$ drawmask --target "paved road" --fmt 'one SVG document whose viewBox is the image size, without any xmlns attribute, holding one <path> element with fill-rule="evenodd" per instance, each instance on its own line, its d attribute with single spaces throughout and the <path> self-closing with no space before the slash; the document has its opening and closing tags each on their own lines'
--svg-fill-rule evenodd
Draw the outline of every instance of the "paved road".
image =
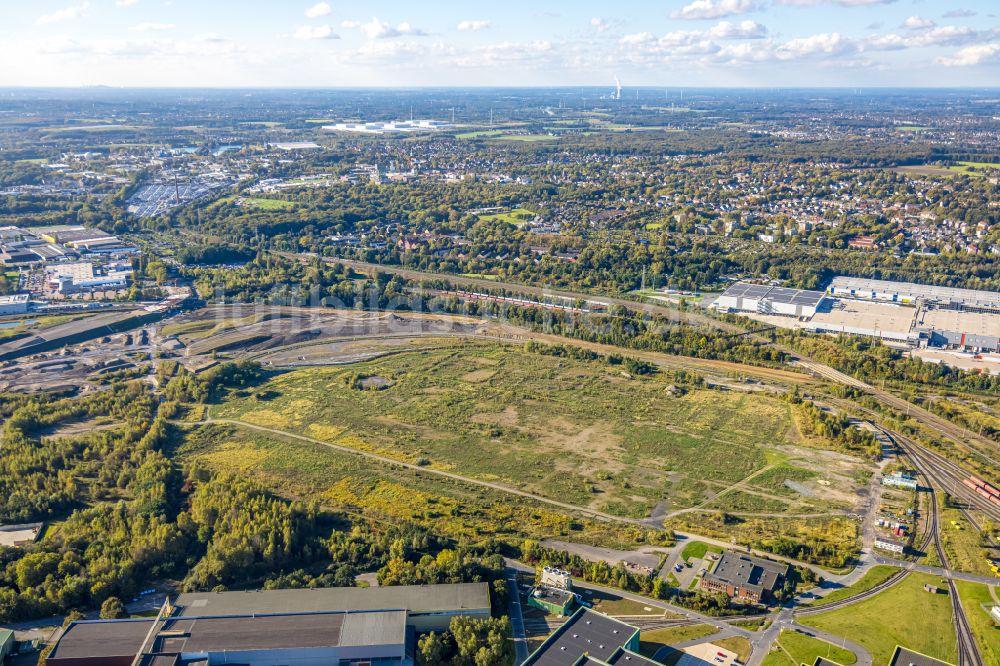
<svg viewBox="0 0 1000 666">
<path fill-rule="evenodd" d="M 510 618 L 515 646 L 515 659 L 514 666 L 519 666 L 528 658 L 528 652 L 519 591 L 517 579 L 517 570 L 507 566 L 505 571 L 509 597 L 510 597 L 508 613 Z"/>
<path fill-rule="evenodd" d="M 873 659 L 871 654 L 866 648 L 843 637 L 833 635 L 817 629 L 797 624 L 794 619 L 793 611 L 789 608 L 783 608 L 778 614 L 771 625 L 766 631 L 751 638 L 752 654 L 746 666 L 760 666 L 771 650 L 783 630 L 790 631 L 797 631 L 814 636 L 836 646 L 840 646 L 854 653 L 857 666 L 872 666 Z"/>
</svg>

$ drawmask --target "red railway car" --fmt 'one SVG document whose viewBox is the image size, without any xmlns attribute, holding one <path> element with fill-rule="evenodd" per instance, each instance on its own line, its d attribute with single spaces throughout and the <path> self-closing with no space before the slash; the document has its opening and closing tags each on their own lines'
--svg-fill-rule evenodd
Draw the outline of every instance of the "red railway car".
<svg viewBox="0 0 1000 666">
<path fill-rule="evenodd" d="M 1000 497 L 1000 491 L 996 487 L 989 483 L 975 476 L 970 476 L 969 480 L 977 486 L 983 488 L 988 492 L 993 495 Z"/>
</svg>

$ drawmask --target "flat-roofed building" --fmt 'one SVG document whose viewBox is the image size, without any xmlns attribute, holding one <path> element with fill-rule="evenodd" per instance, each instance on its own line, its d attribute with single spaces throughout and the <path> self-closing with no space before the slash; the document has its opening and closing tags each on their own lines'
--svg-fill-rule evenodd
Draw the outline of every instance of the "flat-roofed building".
<svg viewBox="0 0 1000 666">
<path fill-rule="evenodd" d="M 912 330 L 917 308 L 889 303 L 851 300 L 847 299 L 831 299 L 830 306 L 812 317 L 805 328 L 813 332 L 855 335 L 876 338 L 916 346 L 920 339 L 919 333 Z"/>
<path fill-rule="evenodd" d="M 489 586 L 486 582 L 434 585 L 392 586 L 367 588 L 349 587 L 188 593 L 179 595 L 173 603 L 178 616 L 217 616 L 247 614 L 274 614 L 298 612 L 323 612 L 398 609 L 405 609 L 408 613 L 408 624 L 418 631 L 442 631 L 448 628 L 451 618 L 457 616 L 489 617 L 491 612 Z"/>
<path fill-rule="evenodd" d="M 211 666 L 236 663 L 248 666 L 272 666 L 276 664 L 294 664 L 298 666 L 325 666 L 329 664 L 369 664 L 405 666 L 412 663 L 412 639 L 408 642 L 406 612 L 402 610 L 207 617 L 169 617 L 165 619 L 84 621 L 69 624 L 45 662 L 54 666 L 129 666 L 134 663 L 150 666 L 166 666 L 197 662 Z"/>
<path fill-rule="evenodd" d="M 927 336 L 929 345 L 977 351 L 1000 351 L 1000 313 L 977 311 L 971 311 L 932 307 L 925 307 L 920 309 L 916 324 L 917 328 Z"/>
<path fill-rule="evenodd" d="M 116 238 L 114 236 L 98 229 L 89 229 L 85 227 L 66 227 L 53 230 L 46 230 L 39 234 L 41 238 L 50 243 L 54 243 L 72 246 L 77 243 Z"/>
<path fill-rule="evenodd" d="M 947 662 L 898 646 L 897 645 L 888 666 L 954 666 Z"/>
<path fill-rule="evenodd" d="M 27 313 L 29 301 L 29 294 L 15 294 L 11 295 L 0 296 L 0 315 L 22 314 Z"/>
<path fill-rule="evenodd" d="M 4 525 L 0 525 L 0 546 L 11 547 L 22 547 L 34 543 L 37 539 L 44 525 L 42 522 L 35 523 Z"/>
<path fill-rule="evenodd" d="M 875 537 L 874 546 L 875 548 L 899 554 L 905 553 L 907 543 L 904 541 L 881 535 Z"/>
<path fill-rule="evenodd" d="M 12 652 L 15 642 L 14 631 L 0 627 L 0 664 L 3 663 L 6 656 Z"/>
<path fill-rule="evenodd" d="M 777 315 L 807 318 L 814 316 L 823 303 L 826 295 L 822 292 L 803 290 L 741 282 L 737 282 L 729 287 L 713 304 L 716 309 L 733 312 L 746 312 L 771 315 Z"/>
<path fill-rule="evenodd" d="M 522 666 L 596 666 L 600 664 L 645 666 L 651 662 L 638 654 L 640 629 L 587 608 L 581 608 L 546 639 L 539 648 L 526 659 Z"/>
<path fill-rule="evenodd" d="M 958 307 L 1000 312 L 1000 292 L 996 292 L 911 283 L 858 278 L 846 276 L 836 276 L 828 287 L 828 294 L 843 297 L 904 303 L 929 302 L 951 307 Z"/>
<path fill-rule="evenodd" d="M 733 598 L 752 603 L 766 603 L 773 599 L 775 594 L 783 585 L 788 576 L 789 568 L 787 564 L 731 551 L 725 551 L 713 571 L 702 576 L 699 587 L 712 592 L 722 592 Z"/>
</svg>

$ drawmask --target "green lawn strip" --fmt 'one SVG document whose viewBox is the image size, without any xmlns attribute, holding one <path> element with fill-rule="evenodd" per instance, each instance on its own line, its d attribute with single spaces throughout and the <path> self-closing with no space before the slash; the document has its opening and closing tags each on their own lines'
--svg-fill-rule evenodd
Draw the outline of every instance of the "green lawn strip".
<svg viewBox="0 0 1000 666">
<path fill-rule="evenodd" d="M 687 563 L 692 559 L 701 559 L 705 557 L 708 552 L 717 553 L 722 553 L 722 548 L 698 541 L 693 541 L 685 545 L 680 557 Z"/>
<path fill-rule="evenodd" d="M 955 581 L 965 613 L 982 655 L 985 664 L 1000 664 L 1000 628 L 996 627 L 988 609 L 995 604 L 987 586 L 983 584 L 961 581 Z"/>
<path fill-rule="evenodd" d="M 772 649 L 764 659 L 761 666 L 800 666 L 802 665 L 794 663 L 782 649 L 776 643 Z"/>
<path fill-rule="evenodd" d="M 245 206 L 251 206 L 265 210 L 286 210 L 294 208 L 297 204 L 294 202 L 280 199 L 258 198 L 243 198 L 240 203 Z"/>
<path fill-rule="evenodd" d="M 946 594 L 931 594 L 922 589 L 925 584 L 941 586 L 941 578 L 921 573 L 912 573 L 900 583 L 869 599 L 826 613 L 801 618 L 799 623 L 821 629 L 833 635 L 846 636 L 865 647 L 872 653 L 875 664 L 887 664 L 896 645 L 905 645 L 911 649 L 951 663 L 956 661 L 956 639 L 953 625 L 950 601 Z"/>
<path fill-rule="evenodd" d="M 834 591 L 822 598 L 802 605 L 811 606 L 819 606 L 855 596 L 873 588 L 882 583 L 895 573 L 899 571 L 898 567 L 887 565 L 876 565 L 867 571 L 858 581 L 851 585 Z"/>
<path fill-rule="evenodd" d="M 826 641 L 795 631 L 782 630 L 778 642 L 795 664 L 813 664 L 817 657 L 824 657 L 844 666 L 849 666 L 857 661 L 853 652 L 837 646 Z"/>
</svg>

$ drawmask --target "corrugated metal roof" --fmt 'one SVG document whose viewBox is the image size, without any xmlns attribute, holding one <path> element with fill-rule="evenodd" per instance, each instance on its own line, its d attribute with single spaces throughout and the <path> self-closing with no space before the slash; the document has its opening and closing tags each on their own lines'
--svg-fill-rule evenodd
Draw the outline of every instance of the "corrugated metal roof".
<svg viewBox="0 0 1000 666">
<path fill-rule="evenodd" d="M 490 609 L 489 587 L 487 583 L 462 583 L 422 586 L 396 586 L 369 588 L 348 587 L 300 589 L 188 593 L 179 595 L 174 604 L 181 616 L 234 615 L 253 613 L 326 612 L 352 610 L 375 610 L 404 609 L 414 613 Z"/>
</svg>

